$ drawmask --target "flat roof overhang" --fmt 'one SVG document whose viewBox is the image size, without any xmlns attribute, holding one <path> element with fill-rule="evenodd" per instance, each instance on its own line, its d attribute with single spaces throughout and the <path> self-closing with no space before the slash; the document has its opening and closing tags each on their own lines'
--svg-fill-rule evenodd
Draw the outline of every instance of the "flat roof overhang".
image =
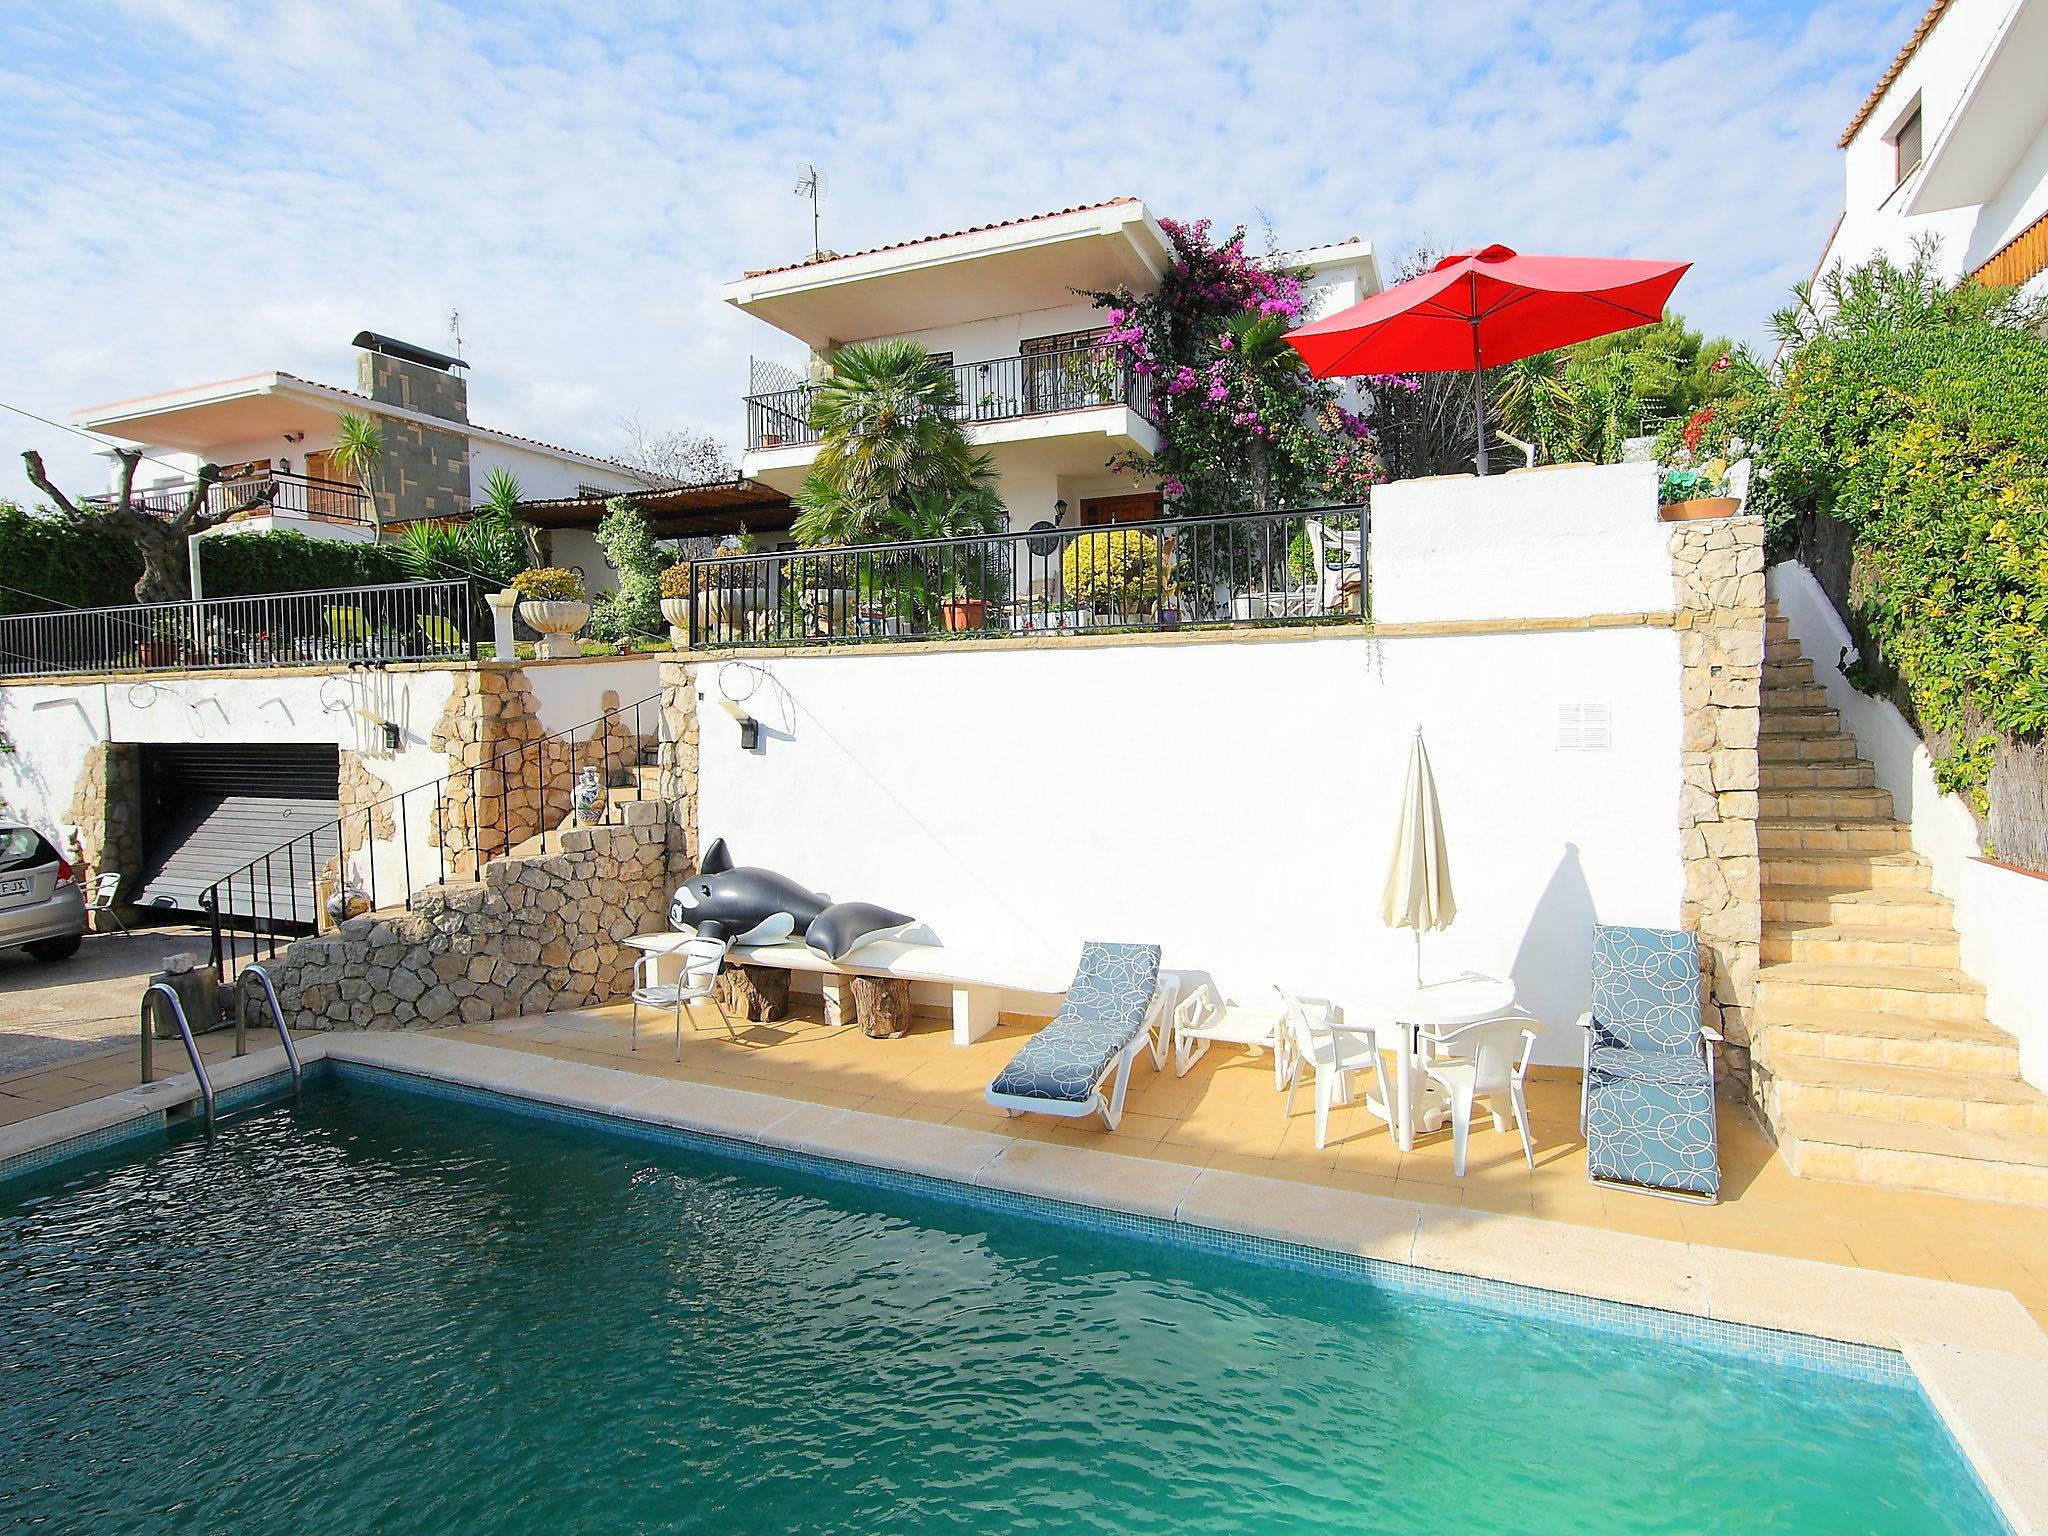
<svg viewBox="0 0 2048 1536">
<path fill-rule="evenodd" d="M 273 371 L 88 408 L 72 413 L 72 420 L 85 430 L 166 449 L 202 452 L 214 447 L 329 426 L 339 409 L 336 403 L 298 386 L 298 381 Z"/>
<path fill-rule="evenodd" d="M 2043 86 L 2044 64 L 2048 64 L 2048 4 L 2016 5 L 1964 92 L 1961 104 L 1925 157 L 1926 163 L 1904 207 L 1906 215 L 1919 215 L 1988 203 L 2000 193 L 2048 120 L 2048 89 Z"/>
<path fill-rule="evenodd" d="M 1169 263 L 1169 243 L 1142 203 L 1132 200 L 748 276 L 721 289 L 724 300 L 815 348 L 1076 303 L 1076 290 L 1102 291 L 1126 284 L 1144 291 L 1157 283 Z"/>
</svg>

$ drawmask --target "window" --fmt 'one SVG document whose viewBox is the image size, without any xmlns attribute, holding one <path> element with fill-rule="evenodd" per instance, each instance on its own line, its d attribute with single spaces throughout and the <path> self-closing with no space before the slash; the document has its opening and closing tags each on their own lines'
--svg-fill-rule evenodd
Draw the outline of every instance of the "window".
<svg viewBox="0 0 2048 1536">
<path fill-rule="evenodd" d="M 1920 165 L 1922 154 L 1923 122 L 1921 107 L 1917 102 L 1890 138 L 1895 151 L 1895 185 L 1902 182 Z"/>
<path fill-rule="evenodd" d="M 1098 347 L 1104 332 L 1101 328 L 1025 339 L 1022 344 L 1025 389 L 1031 412 L 1046 412 L 1100 406 L 1118 402 L 1118 374 L 1114 361 Z"/>
</svg>

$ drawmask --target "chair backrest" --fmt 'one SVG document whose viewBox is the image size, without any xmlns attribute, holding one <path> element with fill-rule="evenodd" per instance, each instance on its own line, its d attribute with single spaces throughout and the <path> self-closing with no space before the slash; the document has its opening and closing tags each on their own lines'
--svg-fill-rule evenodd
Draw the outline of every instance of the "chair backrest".
<svg viewBox="0 0 2048 1536">
<path fill-rule="evenodd" d="M 1128 1027 L 1126 1037 L 1143 1026 L 1157 987 L 1161 949 L 1156 945 L 1086 941 L 1076 973 L 1060 1010 L 1060 1017 Z"/>
<path fill-rule="evenodd" d="M 1285 1031 L 1294 1052 L 1304 1059 L 1320 1066 L 1332 1063 L 1335 1058 L 1335 1043 L 1333 1034 L 1327 1026 L 1327 1016 L 1322 1009 L 1313 1007 L 1298 996 L 1276 987 L 1275 991 L 1282 1001 L 1285 1015 Z"/>
<path fill-rule="evenodd" d="M 699 936 L 689 940 L 682 948 L 684 963 L 681 981 L 685 991 L 697 996 L 707 996 L 713 988 L 729 948 L 728 942 L 722 939 Z"/>
<path fill-rule="evenodd" d="M 1483 1094 L 1502 1090 L 1525 1074 L 1537 1037 L 1537 1028 L 1529 1019 L 1519 1016 L 1506 1016 L 1456 1028 L 1431 1038 L 1432 1044 L 1473 1061 L 1475 1090 Z"/>
<path fill-rule="evenodd" d="M 118 871 L 108 871 L 95 876 L 91 883 L 89 903 L 93 910 L 102 911 L 110 909 L 115 903 L 122 876 Z"/>
<path fill-rule="evenodd" d="M 1593 1024 L 1601 1044 L 1622 1046 L 1644 1053 L 1679 1054 L 1697 1053 L 1701 1045 L 1701 979 L 1696 936 L 1690 932 L 1604 925 L 1595 927 L 1591 966 Z"/>
</svg>

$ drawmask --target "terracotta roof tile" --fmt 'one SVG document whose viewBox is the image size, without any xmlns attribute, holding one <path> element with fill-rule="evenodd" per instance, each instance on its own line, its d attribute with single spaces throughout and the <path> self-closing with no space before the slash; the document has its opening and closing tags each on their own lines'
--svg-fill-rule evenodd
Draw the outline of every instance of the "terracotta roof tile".
<svg viewBox="0 0 2048 1536">
<path fill-rule="evenodd" d="M 1868 120 L 1892 85 L 1951 5 L 1954 0 L 1934 0 L 1903 48 L 1893 61 L 1838 140 L 1838 148 L 1846 148 Z"/>
<path fill-rule="evenodd" d="M 1075 206 L 1040 214 L 1003 220 L 953 231 L 923 236 L 848 253 L 836 253 L 816 259 L 745 272 L 745 277 L 750 279 L 865 256 L 917 246 L 922 244 L 1026 224 L 1083 212 L 1137 202 L 1135 197 L 1120 196 L 1095 203 Z"/>
</svg>

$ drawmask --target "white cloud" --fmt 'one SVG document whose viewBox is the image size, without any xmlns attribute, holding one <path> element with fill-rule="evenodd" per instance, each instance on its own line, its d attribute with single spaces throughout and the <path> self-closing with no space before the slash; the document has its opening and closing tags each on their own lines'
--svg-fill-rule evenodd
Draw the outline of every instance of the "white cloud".
<svg viewBox="0 0 2048 1536">
<path fill-rule="evenodd" d="M 809 248 L 808 211 L 790 190 L 807 159 L 831 172 L 824 239 L 840 250 L 1129 192 L 1174 215 L 1271 223 L 1286 246 L 1362 234 L 1390 254 L 1426 238 L 1446 247 L 1499 239 L 1526 249 L 1690 256 L 1678 303 L 1697 324 L 1754 339 L 1785 288 L 1811 266 L 1840 201 L 1834 136 L 1911 24 L 1915 0 L 1825 0 L 1805 12 L 1705 11 L 1624 0 L 1265 6 L 1214 0 L 1139 8 L 1059 0 L 869 8 L 842 3 L 695 6 L 664 22 L 631 5 L 373 3 L 135 0 L 129 5 L 7 11 L 0 21 L 0 328 L 0 399 L 54 418 L 81 404 L 270 367 L 348 383 L 348 337 L 363 326 L 436 344 L 460 308 L 478 421 L 603 452 L 617 446 L 622 415 L 737 436 L 748 351 L 790 358 L 794 344 L 717 302 L 718 282 Z M 37 447 L 75 477 L 91 462 L 80 440 L 9 418 L 0 442 Z"/>
</svg>

